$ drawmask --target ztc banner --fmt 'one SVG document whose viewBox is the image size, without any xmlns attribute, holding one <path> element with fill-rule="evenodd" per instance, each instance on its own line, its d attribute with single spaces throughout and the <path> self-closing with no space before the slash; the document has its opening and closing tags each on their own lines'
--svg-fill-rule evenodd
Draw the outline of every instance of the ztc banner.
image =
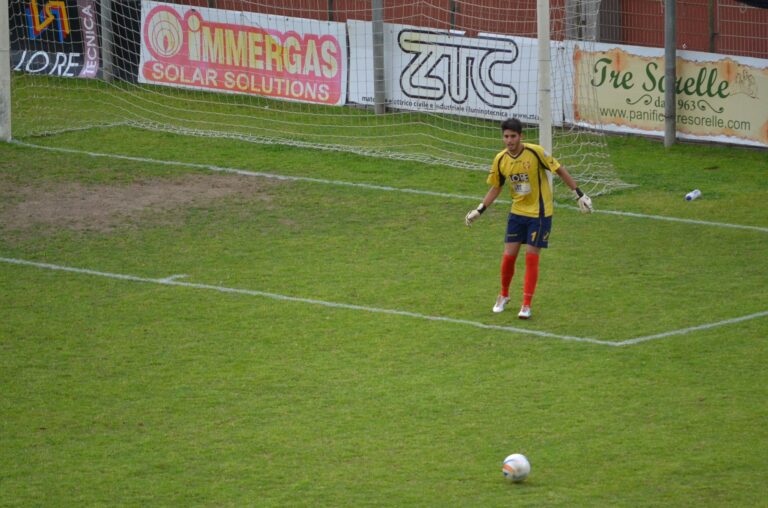
<svg viewBox="0 0 768 508">
<path fill-rule="evenodd" d="M 10 13 L 11 67 L 15 71 L 64 77 L 96 78 L 100 73 L 100 52 L 97 14 L 94 0 L 28 0 L 10 2 Z"/>
<path fill-rule="evenodd" d="M 450 114 L 499 120 L 514 116 L 524 121 L 538 122 L 537 81 L 538 43 L 536 39 L 482 33 L 473 38 L 450 31 L 395 24 L 384 24 L 385 98 L 388 106 L 405 110 Z M 374 104 L 372 26 L 369 21 L 347 21 L 350 44 L 350 102 L 368 105 Z M 562 118 L 560 90 L 553 86 L 553 119 Z M 553 69 L 554 76 L 553 83 L 561 83 L 559 74 L 564 69 Z"/>
<path fill-rule="evenodd" d="M 677 131 L 682 138 L 716 141 L 768 147 L 768 60 L 694 52 L 680 51 L 677 58 L 676 101 L 676 117 Z M 596 91 L 600 111 L 580 108 L 577 100 L 573 102 L 576 122 L 612 131 L 631 132 L 664 136 L 665 95 L 664 58 L 662 49 L 600 44 L 596 51 L 586 52 L 576 47 L 574 58 L 577 92 L 590 88 Z M 583 97 L 585 93 L 576 93 L 574 97 Z"/>
<path fill-rule="evenodd" d="M 145 1 L 142 5 L 142 37 L 139 82 L 171 86 L 256 95 L 302 102 L 341 105 L 346 101 L 346 36 L 344 24 L 305 19 L 177 5 Z"/>
</svg>

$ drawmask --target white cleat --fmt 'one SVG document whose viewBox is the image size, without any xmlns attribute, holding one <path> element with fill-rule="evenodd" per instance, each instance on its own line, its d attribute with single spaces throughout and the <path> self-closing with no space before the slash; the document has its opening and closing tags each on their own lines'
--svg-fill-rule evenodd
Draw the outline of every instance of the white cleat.
<svg viewBox="0 0 768 508">
<path fill-rule="evenodd" d="M 531 317 L 532 313 L 530 306 L 524 305 L 523 305 L 520 310 L 517 316 L 521 319 L 528 319 Z"/>
<path fill-rule="evenodd" d="M 505 307 L 510 300 L 510 298 L 499 295 L 497 298 L 496 302 L 492 309 L 494 313 L 500 313 L 504 311 Z"/>
</svg>

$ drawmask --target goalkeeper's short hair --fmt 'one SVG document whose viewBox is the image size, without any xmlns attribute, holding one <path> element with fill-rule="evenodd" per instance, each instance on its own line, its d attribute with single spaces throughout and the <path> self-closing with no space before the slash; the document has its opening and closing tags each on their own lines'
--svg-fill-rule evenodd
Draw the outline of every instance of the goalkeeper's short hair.
<svg viewBox="0 0 768 508">
<path fill-rule="evenodd" d="M 510 118 L 505 120 L 501 124 L 501 128 L 502 132 L 506 130 L 511 130 L 519 134 L 522 134 L 523 127 L 521 121 L 515 118 Z"/>
</svg>

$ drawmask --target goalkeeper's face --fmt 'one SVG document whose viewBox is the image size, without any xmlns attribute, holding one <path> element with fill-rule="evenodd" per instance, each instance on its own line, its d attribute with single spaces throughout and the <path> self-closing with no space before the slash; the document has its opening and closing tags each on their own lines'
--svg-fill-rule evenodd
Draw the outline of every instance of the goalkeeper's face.
<svg viewBox="0 0 768 508">
<path fill-rule="evenodd" d="M 503 140 L 509 152 L 515 155 L 521 150 L 522 146 L 522 134 L 509 129 L 503 131 Z"/>
</svg>

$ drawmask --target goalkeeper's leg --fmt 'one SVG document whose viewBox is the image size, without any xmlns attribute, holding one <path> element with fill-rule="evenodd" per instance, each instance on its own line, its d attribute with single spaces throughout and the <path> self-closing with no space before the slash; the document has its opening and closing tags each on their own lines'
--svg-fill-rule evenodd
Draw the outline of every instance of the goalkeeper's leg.
<svg viewBox="0 0 768 508">
<path fill-rule="evenodd" d="M 535 291 L 538 279 L 539 269 L 539 252 L 526 252 L 526 267 L 523 292 L 523 306 L 527 306 L 530 307 Z"/>
<path fill-rule="evenodd" d="M 523 290 L 523 302 L 518 317 L 521 319 L 530 319 L 532 314 L 531 305 L 538 279 L 539 269 L 540 249 L 547 246 L 548 228 L 546 233 L 537 245 L 532 245 L 536 242 L 531 241 L 526 247 L 526 267 Z"/>
<path fill-rule="evenodd" d="M 510 300 L 509 295 L 509 288 L 514 274 L 517 255 L 521 244 L 519 243 L 505 243 L 505 247 L 500 269 L 501 273 L 501 291 L 497 298 L 496 302 L 493 308 L 494 313 L 504 312 L 503 311 Z"/>
<path fill-rule="evenodd" d="M 501 268 L 501 292 L 497 298 L 492 310 L 495 313 L 503 312 L 506 306 L 510 300 L 509 295 L 509 287 L 514 274 L 516 257 L 516 253 L 510 255 L 506 250 L 502 259 Z"/>
<path fill-rule="evenodd" d="M 505 252 L 502 259 L 501 266 L 501 296 L 505 297 L 509 297 L 509 288 L 514 275 L 516 258 L 517 254 L 508 254 Z"/>
</svg>

